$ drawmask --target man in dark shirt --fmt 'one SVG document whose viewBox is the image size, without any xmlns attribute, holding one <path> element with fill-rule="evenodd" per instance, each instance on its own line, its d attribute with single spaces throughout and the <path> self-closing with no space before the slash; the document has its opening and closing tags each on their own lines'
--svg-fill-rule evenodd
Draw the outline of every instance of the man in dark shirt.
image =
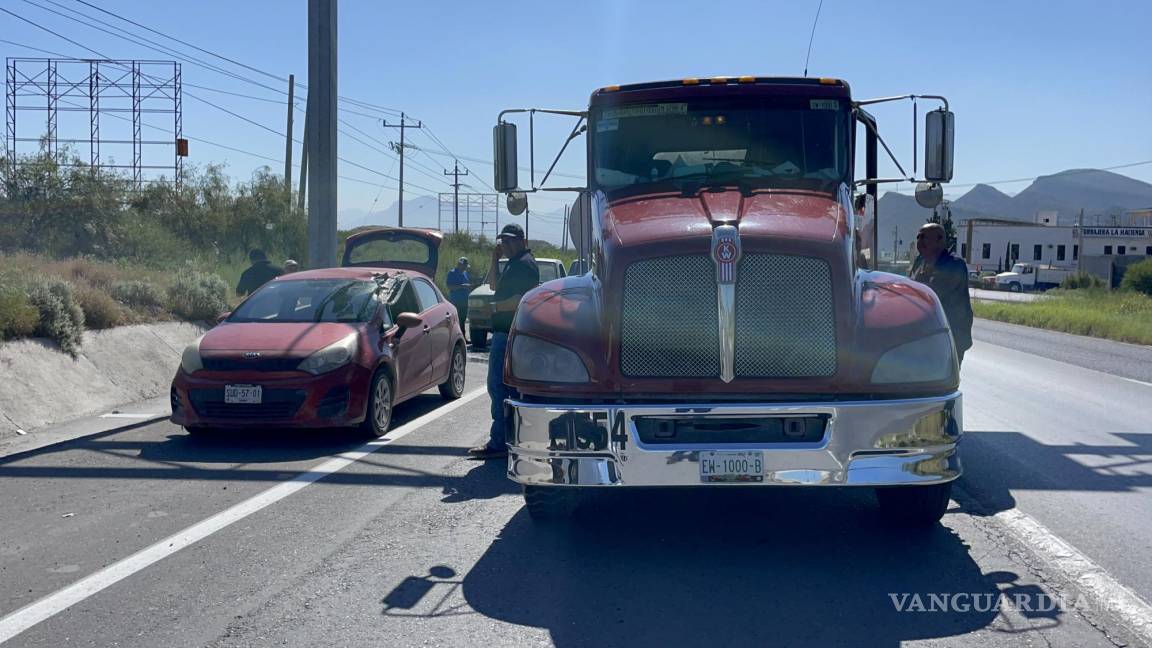
<svg viewBox="0 0 1152 648">
<path fill-rule="evenodd" d="M 491 303 L 492 309 L 492 331 L 487 378 L 487 387 L 491 402 L 491 417 L 490 438 L 486 444 L 469 450 L 470 456 L 483 459 L 506 457 L 507 453 L 505 430 L 507 421 L 504 408 L 504 400 L 515 395 L 503 380 L 504 363 L 508 336 L 519 302 L 525 293 L 537 287 L 540 283 L 538 266 L 526 244 L 524 231 L 519 225 L 509 224 L 504 227 L 497 238 L 498 242 L 492 253 L 489 275 L 489 283 L 494 292 Z M 499 262 L 501 256 L 507 256 L 508 260 L 502 271 Z"/>
<path fill-rule="evenodd" d="M 465 322 L 468 316 L 468 296 L 473 287 L 469 271 L 469 260 L 465 257 L 460 257 L 455 268 L 449 271 L 446 278 L 446 283 L 449 290 L 449 300 L 457 309 L 458 319 L 462 333 L 465 333 Z"/>
<path fill-rule="evenodd" d="M 270 263 L 265 253 L 259 249 L 252 249 L 249 254 L 251 266 L 243 272 L 236 287 L 236 291 L 239 296 L 244 296 L 254 292 L 269 281 L 281 275 L 284 271 Z"/>
<path fill-rule="evenodd" d="M 972 345 L 971 331 L 973 323 L 973 314 L 968 286 L 967 264 L 946 249 L 945 229 L 939 223 L 928 223 L 921 227 L 917 235 L 917 248 L 919 255 L 913 265 L 910 278 L 931 287 L 938 296 L 950 326 L 958 354 L 958 363 L 962 362 L 965 353 Z"/>
</svg>

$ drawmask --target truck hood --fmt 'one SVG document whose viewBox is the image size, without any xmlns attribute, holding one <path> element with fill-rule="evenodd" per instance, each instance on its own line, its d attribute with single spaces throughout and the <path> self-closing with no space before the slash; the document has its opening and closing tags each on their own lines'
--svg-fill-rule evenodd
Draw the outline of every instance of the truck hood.
<svg viewBox="0 0 1152 648">
<path fill-rule="evenodd" d="M 225 322 L 210 330 L 201 340 L 199 349 L 203 352 L 257 351 L 275 351 L 275 355 L 289 357 L 306 356 L 331 344 L 358 330 L 358 326 L 342 323 L 269 323 L 251 322 L 231 323 Z"/>
<path fill-rule="evenodd" d="M 603 235 L 622 247 L 680 239 L 709 239 L 714 225 L 722 223 L 738 224 L 742 236 L 769 236 L 780 238 L 819 241 L 832 241 L 847 234 L 847 217 L 839 201 L 831 194 L 799 190 L 763 189 L 744 196 L 737 190 L 708 190 L 687 198 L 679 193 L 657 194 L 619 200 L 608 205 L 603 217 Z"/>
</svg>

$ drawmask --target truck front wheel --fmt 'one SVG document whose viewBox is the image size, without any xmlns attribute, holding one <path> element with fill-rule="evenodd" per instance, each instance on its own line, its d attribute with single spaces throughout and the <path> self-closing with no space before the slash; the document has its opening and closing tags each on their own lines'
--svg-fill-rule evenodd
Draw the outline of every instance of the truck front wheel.
<svg viewBox="0 0 1152 648">
<path fill-rule="evenodd" d="M 1017 282 L 1013 282 L 1009 284 L 1009 291 L 1018 293 L 1022 292 L 1022 285 Z"/>
<path fill-rule="evenodd" d="M 579 494 L 575 489 L 567 487 L 546 487 L 525 485 L 523 493 L 527 509 L 533 520 L 540 521 L 554 521 L 570 518 L 577 508 Z"/>
<path fill-rule="evenodd" d="M 913 527 L 929 527 L 939 522 L 947 509 L 950 498 L 951 482 L 946 483 L 923 486 L 908 486 L 877 488 L 876 495 L 882 515 L 888 522 L 898 526 Z"/>
</svg>

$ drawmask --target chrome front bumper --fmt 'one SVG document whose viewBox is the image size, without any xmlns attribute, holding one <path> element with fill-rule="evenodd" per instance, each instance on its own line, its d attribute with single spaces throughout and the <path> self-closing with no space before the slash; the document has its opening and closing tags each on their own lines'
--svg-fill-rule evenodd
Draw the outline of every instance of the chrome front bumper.
<svg viewBox="0 0 1152 648">
<path fill-rule="evenodd" d="M 602 486 L 708 486 L 725 484 L 701 483 L 698 452 L 714 450 L 763 450 L 764 478 L 755 485 L 823 485 L 878 486 L 944 483 L 960 477 L 961 467 L 957 444 L 962 433 L 962 395 L 958 392 L 940 397 L 831 403 L 624 405 L 555 405 L 508 401 L 514 420 L 509 441 L 509 477 L 525 485 Z M 695 444 L 642 443 L 636 427 L 636 416 L 669 418 L 736 417 L 826 417 L 825 433 L 819 441 L 787 443 Z"/>
</svg>

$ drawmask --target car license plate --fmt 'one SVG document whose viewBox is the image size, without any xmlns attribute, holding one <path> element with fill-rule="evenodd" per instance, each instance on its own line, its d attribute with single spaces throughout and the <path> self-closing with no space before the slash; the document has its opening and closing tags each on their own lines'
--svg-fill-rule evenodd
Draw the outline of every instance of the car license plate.
<svg viewBox="0 0 1152 648">
<path fill-rule="evenodd" d="M 225 385 L 225 404 L 262 404 L 262 387 L 258 385 Z"/>
<path fill-rule="evenodd" d="M 701 451 L 699 455 L 699 461 L 700 477 L 702 482 L 762 482 L 764 469 L 763 451 Z"/>
</svg>

